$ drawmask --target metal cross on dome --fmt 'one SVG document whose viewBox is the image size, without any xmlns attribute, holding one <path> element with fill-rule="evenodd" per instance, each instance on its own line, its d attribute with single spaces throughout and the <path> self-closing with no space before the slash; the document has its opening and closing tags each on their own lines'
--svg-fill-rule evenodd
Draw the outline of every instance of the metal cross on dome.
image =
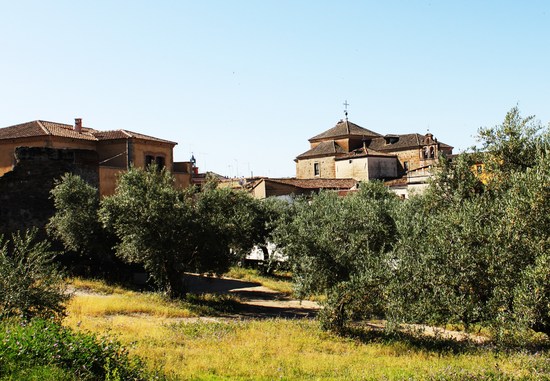
<svg viewBox="0 0 550 381">
<path fill-rule="evenodd" d="M 345 113 L 346 122 L 348 119 L 348 114 L 347 107 L 349 106 L 349 102 L 348 104 L 347 100 L 344 100 L 346 101 L 342 104 L 345 106 L 344 115 Z"/>
</svg>

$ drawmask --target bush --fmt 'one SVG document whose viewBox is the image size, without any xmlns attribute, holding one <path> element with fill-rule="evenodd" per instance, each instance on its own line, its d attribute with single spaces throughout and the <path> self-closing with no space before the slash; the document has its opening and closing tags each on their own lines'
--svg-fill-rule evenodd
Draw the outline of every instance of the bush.
<svg viewBox="0 0 550 381">
<path fill-rule="evenodd" d="M 52 262 L 56 254 L 50 250 L 50 244 L 46 241 L 36 242 L 37 229 L 34 229 L 23 234 L 17 233 L 12 235 L 11 241 L 6 241 L 0 235 L 0 319 L 15 316 L 27 319 L 34 317 L 60 318 L 64 313 L 64 307 L 63 303 L 67 298 L 65 287 L 62 276 L 56 265 Z"/>
<path fill-rule="evenodd" d="M 23 369 L 30 369 L 44 367 L 50 367 L 69 371 L 74 375 L 74 379 L 83 380 L 148 380 L 157 378 L 153 375 L 145 372 L 143 362 L 138 358 L 129 356 L 128 350 L 117 341 L 106 337 L 98 337 L 92 334 L 77 333 L 54 322 L 38 319 L 34 319 L 28 322 L 4 321 L 0 326 L 0 376 L 4 377 L 17 374 Z"/>
</svg>

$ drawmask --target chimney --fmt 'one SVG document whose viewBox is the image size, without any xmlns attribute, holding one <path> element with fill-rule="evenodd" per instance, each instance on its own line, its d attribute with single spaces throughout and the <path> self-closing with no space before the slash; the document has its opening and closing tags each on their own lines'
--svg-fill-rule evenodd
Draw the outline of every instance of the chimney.
<svg viewBox="0 0 550 381">
<path fill-rule="evenodd" d="M 75 122 L 74 129 L 76 132 L 81 133 L 82 131 L 82 119 L 80 118 L 75 118 Z"/>
</svg>

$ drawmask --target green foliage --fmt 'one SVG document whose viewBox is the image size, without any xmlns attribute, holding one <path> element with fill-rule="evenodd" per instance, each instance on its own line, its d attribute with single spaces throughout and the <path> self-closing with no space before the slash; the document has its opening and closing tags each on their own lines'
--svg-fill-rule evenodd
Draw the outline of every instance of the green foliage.
<svg viewBox="0 0 550 381">
<path fill-rule="evenodd" d="M 34 369 L 34 373 L 40 374 L 40 369 L 51 369 L 61 374 L 64 379 L 68 379 L 67 374 L 60 370 L 68 371 L 73 375 L 75 380 L 149 380 L 154 378 L 159 379 L 152 374 L 148 374 L 144 369 L 144 365 L 139 358 L 129 356 L 128 350 L 118 342 L 107 337 L 99 337 L 92 334 L 78 333 L 50 321 L 36 319 L 26 323 L 18 323 L 14 321 L 5 321 L 0 324 L 0 377 L 6 377 L 16 374 L 21 375 L 23 369 Z"/>
<path fill-rule="evenodd" d="M 397 202 L 379 184 L 367 184 L 359 194 L 341 198 L 329 192 L 295 203 L 283 224 L 276 231 L 277 243 L 283 246 L 293 265 L 297 290 L 301 296 L 318 293 L 326 296 L 328 302 L 320 314 L 324 327 L 340 330 L 355 318 L 378 317 L 388 319 L 390 329 L 403 322 L 440 325 L 455 324 L 470 330 L 480 327 L 489 328 L 497 342 L 516 345 L 535 337 L 532 329 L 550 333 L 550 164 L 550 132 L 534 121 L 533 117 L 522 118 L 517 108 L 513 108 L 506 116 L 502 124 L 493 128 L 481 129 L 479 135 L 485 151 L 459 155 L 451 159 L 442 157 L 427 191 L 402 202 Z M 480 178 L 473 168 L 482 162 L 488 172 Z"/>
<path fill-rule="evenodd" d="M 430 186 L 425 193 L 425 202 L 426 206 L 432 209 L 444 208 L 451 203 L 472 199 L 481 194 L 484 190 L 481 179 L 473 172 L 472 167 L 479 159 L 480 154 L 462 154 L 454 158 L 451 162 L 447 157 L 441 156 L 433 178 L 430 181 Z"/>
<path fill-rule="evenodd" d="M 47 227 L 50 235 L 62 241 L 66 249 L 78 252 L 90 252 L 95 248 L 98 240 L 98 235 L 103 230 L 97 216 L 97 212 L 99 207 L 99 197 L 97 189 L 88 184 L 80 176 L 70 173 L 66 173 L 61 179 L 56 181 L 55 187 L 51 190 L 51 195 L 53 199 L 56 211 L 55 215 L 51 218 Z"/>
<path fill-rule="evenodd" d="M 460 323 L 468 327 L 490 315 L 491 302 L 494 297 L 494 288 L 501 280 L 503 269 L 493 265 L 493 252 L 490 240 L 490 229 L 498 220 L 490 205 L 479 200 L 467 200 L 447 206 L 445 210 L 413 210 L 424 200 L 416 199 L 409 204 L 403 205 L 400 225 L 401 233 L 394 252 L 397 263 L 392 284 L 392 315 L 399 321 L 419 322 L 435 324 Z"/>
<path fill-rule="evenodd" d="M 319 293 L 328 297 L 326 306 L 322 313 L 322 321 L 328 328 L 342 329 L 349 318 L 378 316 L 383 313 L 386 297 L 384 291 L 384 285 L 388 279 L 391 259 L 388 255 L 391 249 L 396 229 L 391 212 L 397 198 L 379 183 L 363 183 L 358 193 L 342 198 L 333 192 L 323 192 L 309 200 L 303 199 L 295 202 L 292 219 L 286 224 L 282 224 L 277 234 L 278 245 L 283 246 L 292 264 L 298 294 L 303 297 Z"/>
<path fill-rule="evenodd" d="M 37 230 L 34 229 L 23 234 L 17 233 L 13 235 L 11 241 L 6 241 L 0 235 L 0 318 L 18 316 L 24 319 L 29 319 L 36 316 L 41 317 L 61 317 L 64 312 L 63 302 L 67 299 L 62 275 L 56 265 L 52 262 L 56 254 L 50 251 L 49 243 L 45 241 L 37 242 L 36 238 Z"/>
<path fill-rule="evenodd" d="M 142 264 L 157 284 L 173 297 L 182 296 L 185 292 L 182 275 L 186 271 L 206 273 L 224 273 L 237 259 L 239 254 L 251 248 L 254 243 L 265 241 L 267 221 L 261 203 L 244 193 L 227 189 L 218 189 L 213 186 L 198 192 L 194 189 L 179 191 L 173 185 L 173 178 L 167 171 L 150 168 L 148 170 L 132 169 L 120 177 L 116 192 L 113 196 L 107 197 L 101 202 L 100 217 L 105 227 L 114 232 L 120 241 L 116 249 L 117 255 L 129 262 Z"/>
<path fill-rule="evenodd" d="M 189 199 L 175 189 L 171 175 L 165 169 L 158 171 L 154 168 L 143 170 L 133 168 L 119 178 L 116 193 L 112 196 L 104 198 L 101 204 L 100 217 L 105 227 L 113 232 L 120 241 L 116 248 L 117 255 L 128 262 L 142 264 L 151 275 L 156 283 L 172 296 L 177 296 L 183 293 L 182 272 L 190 269 L 197 260 L 196 242 L 195 238 L 198 227 Z"/>
<path fill-rule="evenodd" d="M 225 272 L 237 259 L 237 253 L 253 246 L 253 237 L 249 235 L 249 230 L 254 227 L 254 209 L 256 201 L 243 192 L 237 192 L 227 188 L 208 188 L 195 195 L 194 208 L 198 225 L 201 229 L 197 232 L 198 250 L 201 256 L 201 261 L 197 263 L 197 271 L 202 272 Z"/>
<path fill-rule="evenodd" d="M 523 172 L 534 165 L 539 147 L 545 138 L 542 125 L 535 121 L 535 116 L 529 116 L 523 119 L 517 106 L 508 111 L 502 124 L 491 128 L 481 128 L 478 132 L 478 138 L 481 142 L 483 151 L 488 153 L 486 160 L 486 164 L 490 171 L 505 175 L 515 171 Z M 497 179 L 497 181 L 502 181 L 506 182 L 505 179 Z"/>
<path fill-rule="evenodd" d="M 397 264 L 391 284 L 391 298 L 389 318 L 398 322 L 416 322 L 438 324 L 457 323 L 469 327 L 478 323 L 492 327 L 496 339 L 505 341 L 533 328 L 549 333 L 550 290 L 548 264 L 550 221 L 550 165 L 548 154 L 548 134 L 540 131 L 540 126 L 532 123 L 532 117 L 522 119 L 515 107 L 509 112 L 501 126 L 480 131 L 487 153 L 472 155 L 462 154 L 451 163 L 444 162 L 427 192 L 406 202 L 399 208 L 397 223 L 400 234 L 394 252 Z M 473 176 L 472 165 L 482 159 L 489 171 L 486 187 Z"/>
<path fill-rule="evenodd" d="M 201 232 L 203 236 L 202 241 L 205 246 L 201 251 L 203 256 L 229 249 L 235 255 L 227 255 L 220 257 L 230 261 L 223 266 L 234 263 L 239 259 L 242 259 L 251 249 L 255 245 L 260 245 L 265 247 L 270 236 L 277 224 L 283 209 L 287 204 L 280 200 L 270 200 L 260 201 L 241 191 L 237 191 L 226 188 L 208 188 L 195 195 L 195 207 L 200 220 Z M 213 261 L 212 257 L 208 262 Z"/>
<path fill-rule="evenodd" d="M 78 268 L 85 263 L 94 274 L 105 274 L 111 273 L 117 269 L 112 248 L 115 244 L 115 237 L 103 228 L 98 215 L 99 203 L 100 205 L 98 190 L 75 174 L 67 173 L 57 182 L 51 193 L 56 211 L 47 225 L 48 235 L 62 242 L 66 251 L 78 253 L 78 257 L 75 261 Z"/>
</svg>

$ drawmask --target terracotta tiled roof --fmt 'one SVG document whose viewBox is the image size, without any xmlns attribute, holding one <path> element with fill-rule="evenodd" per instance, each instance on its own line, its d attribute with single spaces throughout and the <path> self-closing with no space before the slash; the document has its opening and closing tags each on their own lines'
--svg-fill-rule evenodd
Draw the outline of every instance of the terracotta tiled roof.
<svg viewBox="0 0 550 381">
<path fill-rule="evenodd" d="M 99 140 L 107 140 L 122 139 L 126 139 L 130 137 L 138 139 L 153 141 L 166 143 L 174 145 L 178 143 L 170 141 L 150 136 L 130 131 L 121 129 L 122 130 L 100 131 L 95 131 L 94 136 Z"/>
<path fill-rule="evenodd" d="M 334 159 L 337 160 L 345 160 L 354 158 L 369 157 L 390 157 L 397 158 L 397 155 L 392 153 L 388 153 L 380 152 L 374 150 L 368 149 L 366 153 L 361 149 L 359 149 L 338 157 Z"/>
<path fill-rule="evenodd" d="M 12 126 L 0 129 L 0 139 L 7 139 L 28 137 L 44 135 L 47 135 L 47 133 L 36 121 Z"/>
<path fill-rule="evenodd" d="M 269 179 L 265 179 L 265 181 L 270 181 L 282 184 L 290 185 L 305 189 L 349 189 L 354 187 L 358 184 L 357 180 L 349 178 L 345 179 L 326 179 L 322 178 L 316 179 L 307 179 L 285 178 L 274 179 L 273 177 Z"/>
<path fill-rule="evenodd" d="M 71 125 L 45 121 L 37 121 L 37 123 L 41 124 L 45 129 L 49 131 L 49 135 L 71 138 L 77 139 L 88 140 L 96 140 L 93 134 L 93 129 L 82 127 L 82 131 L 80 133 L 74 130 L 74 127 Z"/>
<path fill-rule="evenodd" d="M 103 140 L 126 139 L 130 137 L 139 139 L 166 143 L 175 145 L 177 143 L 126 130 L 98 131 L 91 128 L 83 127 L 80 133 L 76 131 L 72 125 L 46 121 L 38 120 L 3 128 L 0 128 L 0 139 L 9 139 L 30 137 L 39 136 L 54 136 L 93 141 Z"/>
<path fill-rule="evenodd" d="M 406 176 L 403 177 L 387 181 L 384 182 L 384 186 L 385 185 L 389 187 L 398 186 L 403 186 L 408 184 L 408 180 Z"/>
<path fill-rule="evenodd" d="M 343 154 L 347 152 L 341 147 L 333 141 L 325 141 L 327 142 L 322 142 L 313 148 L 297 156 L 297 159 L 304 159 L 309 157 L 332 156 L 338 154 Z"/>
<path fill-rule="evenodd" d="M 7 139 L 22 138 L 38 136 L 60 136 L 64 137 L 88 140 L 96 140 L 89 131 L 89 129 L 83 128 L 82 134 L 74 131 L 72 126 L 58 123 L 37 120 L 35 121 L 29 122 L 4 128 L 0 128 L 0 139 Z"/>
<path fill-rule="evenodd" d="M 382 136 L 377 133 L 359 126 L 353 123 L 348 121 L 340 120 L 334 127 L 324 132 L 309 139 L 310 142 L 318 140 L 333 139 L 338 137 L 351 136 L 356 136 L 363 137 L 361 136 L 375 137 Z"/>
<path fill-rule="evenodd" d="M 393 151 L 414 148 L 423 146 L 425 143 L 426 136 L 416 133 L 411 134 L 395 135 L 389 135 L 385 138 L 386 137 L 378 137 L 373 139 L 368 145 L 368 150 L 385 151 Z M 386 142 L 387 138 L 398 139 L 394 143 L 390 144 Z M 452 147 L 439 141 L 440 147 L 445 148 L 452 148 Z"/>
</svg>

